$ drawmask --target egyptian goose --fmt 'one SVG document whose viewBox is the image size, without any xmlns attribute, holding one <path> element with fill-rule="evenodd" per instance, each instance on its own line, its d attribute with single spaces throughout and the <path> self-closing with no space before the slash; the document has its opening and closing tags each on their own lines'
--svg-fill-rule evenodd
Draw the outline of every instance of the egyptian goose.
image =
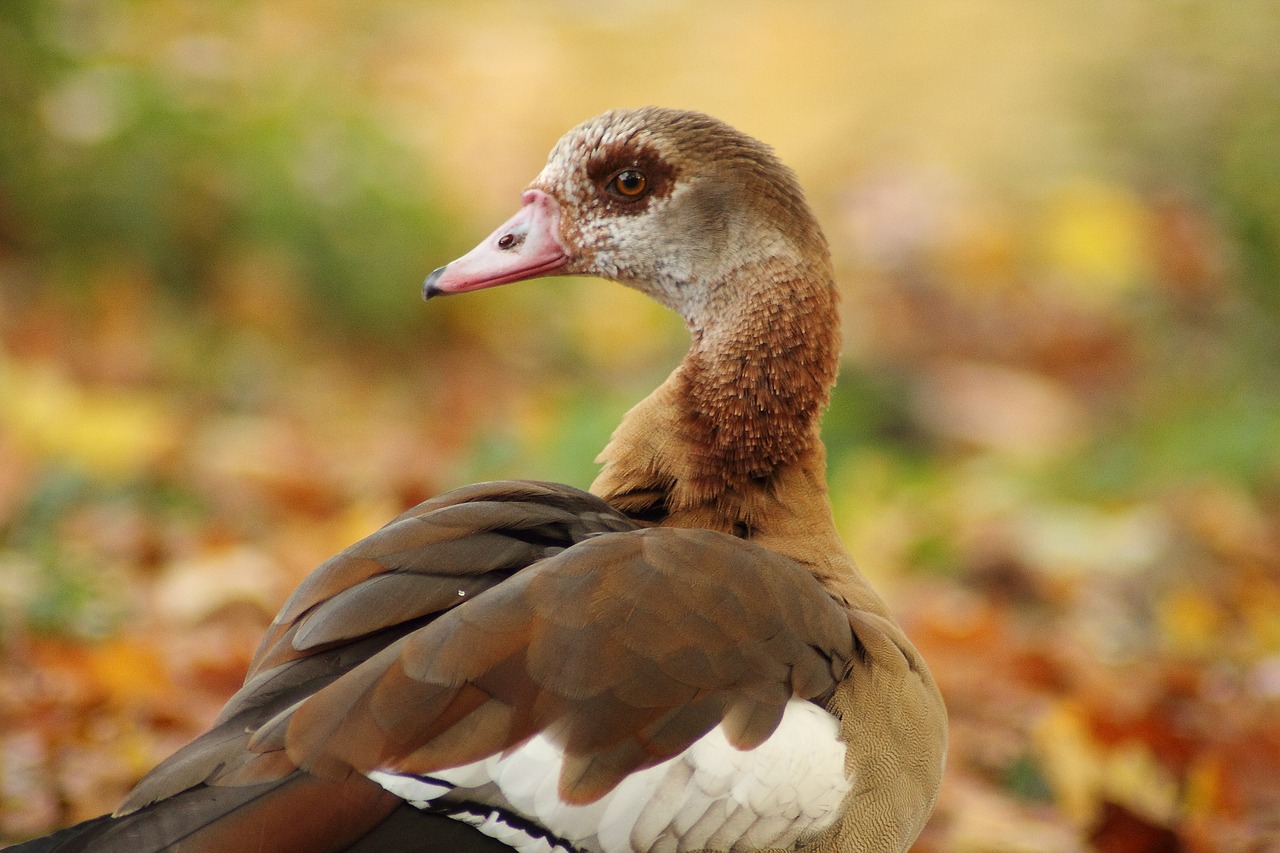
<svg viewBox="0 0 1280 853">
<path fill-rule="evenodd" d="M 663 384 L 627 414 L 598 460 L 603 467 L 589 494 L 564 485 L 522 481 L 475 484 L 426 501 L 320 566 L 289 598 L 265 637 L 245 681 L 210 730 L 150 772 L 116 813 L 63 831 L 24 849 L 117 851 L 560 850 L 709 850 L 902 851 L 908 848 L 931 812 L 940 781 L 946 735 L 944 704 L 924 662 L 847 554 L 833 528 L 818 424 L 838 367 L 837 297 L 827 245 L 792 173 L 761 143 L 702 113 L 647 108 L 607 112 L 568 132 L 524 195 L 521 210 L 469 253 L 426 278 L 427 298 L 560 274 L 600 276 L 636 288 L 683 315 L 693 339 L 688 355 Z"/>
</svg>

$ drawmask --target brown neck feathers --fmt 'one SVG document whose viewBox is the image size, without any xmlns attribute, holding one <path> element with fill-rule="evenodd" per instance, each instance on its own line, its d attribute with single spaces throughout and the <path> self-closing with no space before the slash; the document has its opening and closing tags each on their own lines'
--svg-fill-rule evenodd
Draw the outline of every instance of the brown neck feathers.
<svg viewBox="0 0 1280 853">
<path fill-rule="evenodd" d="M 796 461 L 819 440 L 818 424 L 836 376 L 839 347 L 836 294 L 828 271 L 774 269 L 759 270 L 764 287 L 751 287 L 750 310 L 728 311 L 716 324 L 698 332 L 678 374 L 683 385 L 682 429 L 702 457 L 693 466 L 700 481 L 694 490 L 705 495 L 767 481 L 780 467 Z"/>
</svg>

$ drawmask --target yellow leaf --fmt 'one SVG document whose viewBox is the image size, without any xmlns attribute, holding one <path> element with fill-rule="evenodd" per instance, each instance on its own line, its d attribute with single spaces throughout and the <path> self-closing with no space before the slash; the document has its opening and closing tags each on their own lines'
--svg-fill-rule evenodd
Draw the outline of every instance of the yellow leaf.
<svg viewBox="0 0 1280 853">
<path fill-rule="evenodd" d="M 132 477 L 155 463 L 176 444 L 178 421 L 158 396 L 141 392 L 103 392 L 78 387 L 70 378 L 50 366 L 0 365 L 0 411 L 18 443 L 34 454 L 72 464 L 91 476 L 109 480 Z"/>
<path fill-rule="evenodd" d="M 165 696 L 173 687 L 157 649 L 140 641 L 121 638 L 89 647 L 86 665 L 94 681 L 113 703 L 127 706 L 147 704 Z"/>
<path fill-rule="evenodd" d="M 1179 794 L 1177 783 L 1159 763 L 1148 746 L 1137 741 L 1126 741 L 1108 752 L 1104 764 L 1104 787 L 1108 799 L 1157 824 L 1167 826 L 1174 819 L 1178 808 Z"/>
<path fill-rule="evenodd" d="M 1103 782 L 1103 758 L 1090 733 L 1084 713 L 1074 702 L 1062 702 L 1042 718 L 1034 732 L 1034 741 L 1047 780 L 1063 813 L 1077 825 L 1083 827 L 1092 825 L 1097 818 Z"/>
<path fill-rule="evenodd" d="M 1219 647 L 1226 616 L 1219 605 L 1199 590 L 1191 587 L 1182 587 L 1172 591 L 1161 599 L 1158 604 L 1159 621 L 1163 634 L 1175 649 L 1190 652 L 1201 652 L 1210 651 Z"/>
<path fill-rule="evenodd" d="M 1151 261 L 1149 214 L 1133 194 L 1121 187 L 1090 181 L 1064 186 L 1050 201 L 1042 224 L 1040 241 L 1047 265 L 1066 274 L 1066 284 L 1073 287 L 1077 295 L 1090 302 L 1105 304 L 1139 285 L 1149 269 Z"/>
<path fill-rule="evenodd" d="M 1198 756 L 1187 770 L 1184 811 L 1187 818 L 1196 819 L 1211 815 L 1218 809 L 1223 789 L 1223 777 L 1226 770 L 1219 755 L 1212 752 Z"/>
</svg>

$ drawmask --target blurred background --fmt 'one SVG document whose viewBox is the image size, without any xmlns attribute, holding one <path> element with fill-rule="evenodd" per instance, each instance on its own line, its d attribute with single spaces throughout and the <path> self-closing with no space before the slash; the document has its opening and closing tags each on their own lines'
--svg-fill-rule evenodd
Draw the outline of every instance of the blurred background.
<svg viewBox="0 0 1280 853">
<path fill-rule="evenodd" d="M 0 841 L 15 840 L 112 809 L 139 775 L 201 729 L 237 685 L 262 629 L 294 584 L 322 559 L 433 493 L 481 478 L 532 477 L 589 485 L 595 455 L 624 411 L 666 376 L 686 345 L 680 322 L 627 290 L 592 280 L 552 280 L 421 304 L 420 280 L 505 220 L 561 132 L 608 107 L 656 104 L 705 110 L 768 142 L 797 170 L 833 246 L 844 296 L 845 364 L 825 427 L 836 516 L 849 548 L 915 637 L 948 697 L 954 738 L 943 796 L 918 851 L 1259 851 L 1280 849 L 1280 50 L 1280 8 L 1269 0 L 849 2 L 542 2 L 7 0 L 0 7 Z"/>
</svg>

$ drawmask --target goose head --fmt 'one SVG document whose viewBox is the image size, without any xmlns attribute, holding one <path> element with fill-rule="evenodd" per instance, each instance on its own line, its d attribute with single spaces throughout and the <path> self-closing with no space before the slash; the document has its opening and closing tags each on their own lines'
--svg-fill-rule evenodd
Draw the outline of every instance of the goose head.
<svg viewBox="0 0 1280 853">
<path fill-rule="evenodd" d="M 781 471 L 803 460 L 816 472 L 823 468 L 818 425 L 836 375 L 839 346 L 836 294 L 827 244 L 793 173 L 764 144 L 711 117 L 695 112 L 650 107 L 607 112 L 572 129 L 553 147 L 546 166 L 523 193 L 521 209 L 468 254 L 429 275 L 424 286 L 425 296 L 464 292 L 544 276 L 572 274 L 603 277 L 640 290 L 683 316 L 693 338 L 688 354 L 661 389 L 630 412 L 599 460 L 606 465 L 598 485 L 616 478 L 619 490 L 638 490 L 636 471 L 652 472 L 664 506 L 714 504 L 724 518 L 755 518 L 760 512 L 735 508 L 738 496 L 769 485 Z M 681 438 L 661 452 L 644 443 L 645 434 L 670 434 Z M 616 476 L 612 461 L 625 461 L 628 474 Z"/>
<path fill-rule="evenodd" d="M 781 277 L 795 284 L 830 288 L 827 245 L 793 174 L 767 146 L 716 119 L 696 112 L 649 107 L 607 112 L 572 129 L 554 147 L 543 170 L 523 193 L 521 210 L 464 256 L 430 274 L 424 286 L 424 297 L 470 291 L 543 276 L 586 275 L 612 280 L 639 290 L 681 314 L 694 332 L 710 331 L 740 303 L 760 296 L 756 288 Z"/>
</svg>

